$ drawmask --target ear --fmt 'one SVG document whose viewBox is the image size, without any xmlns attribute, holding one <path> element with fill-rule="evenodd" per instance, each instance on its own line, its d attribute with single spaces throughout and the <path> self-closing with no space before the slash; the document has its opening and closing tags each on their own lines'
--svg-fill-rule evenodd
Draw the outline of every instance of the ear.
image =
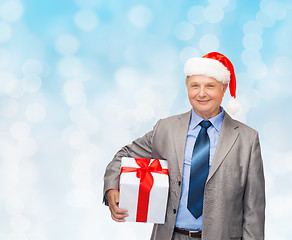
<svg viewBox="0 0 292 240">
<path fill-rule="evenodd" d="M 225 93 L 226 90 L 228 86 L 228 83 L 224 84 L 223 85 L 223 92 Z"/>
<path fill-rule="evenodd" d="M 186 87 L 188 84 L 188 80 L 189 76 L 187 76 L 185 80 Z"/>
</svg>

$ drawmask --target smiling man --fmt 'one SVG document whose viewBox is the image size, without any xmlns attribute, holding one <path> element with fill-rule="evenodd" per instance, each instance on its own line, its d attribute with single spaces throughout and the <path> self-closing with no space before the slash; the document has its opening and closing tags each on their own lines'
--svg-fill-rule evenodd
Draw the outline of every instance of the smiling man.
<svg viewBox="0 0 292 240">
<path fill-rule="evenodd" d="M 194 111 L 200 116 L 205 119 L 209 119 L 219 114 L 220 112 L 220 106 L 225 92 L 228 85 L 217 81 L 214 78 L 202 75 L 194 75 L 187 77 L 186 82 L 189 100 L 192 106 Z"/>
<path fill-rule="evenodd" d="M 232 97 L 235 98 L 236 80 L 232 63 L 223 54 L 212 52 L 201 58 L 190 58 L 185 65 L 186 83 L 189 99 L 192 109 L 186 113 L 159 120 L 151 131 L 120 150 L 114 157 L 107 167 L 104 179 L 104 202 L 109 205 L 112 217 L 115 221 L 122 222 L 127 215 L 127 210 L 118 208 L 119 197 L 118 186 L 121 157 L 150 158 L 164 159 L 168 160 L 170 185 L 165 224 L 154 224 L 151 240 L 178 240 L 195 239 L 214 240 L 241 239 L 245 240 L 264 239 L 265 205 L 265 189 L 263 169 L 258 133 L 246 125 L 231 118 L 221 106 L 222 100 L 228 86 Z"/>
</svg>

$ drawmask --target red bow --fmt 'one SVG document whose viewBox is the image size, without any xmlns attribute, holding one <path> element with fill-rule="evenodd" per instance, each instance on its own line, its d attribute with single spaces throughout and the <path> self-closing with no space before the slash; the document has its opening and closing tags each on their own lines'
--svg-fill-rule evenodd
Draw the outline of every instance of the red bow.
<svg viewBox="0 0 292 240">
<path fill-rule="evenodd" d="M 164 174 L 168 175 L 168 170 L 166 169 L 162 169 L 161 165 L 158 159 L 156 159 L 150 164 L 151 159 L 139 158 L 135 158 L 136 163 L 140 166 L 140 168 L 130 167 L 122 167 L 121 169 L 121 173 L 132 172 L 137 172 L 136 174 L 137 178 L 140 178 L 139 190 L 138 199 L 137 211 L 136 220 L 138 222 L 147 222 L 148 209 L 149 203 L 150 192 L 153 186 L 154 182 L 153 175 L 152 177 L 152 172 L 157 173 Z"/>
</svg>

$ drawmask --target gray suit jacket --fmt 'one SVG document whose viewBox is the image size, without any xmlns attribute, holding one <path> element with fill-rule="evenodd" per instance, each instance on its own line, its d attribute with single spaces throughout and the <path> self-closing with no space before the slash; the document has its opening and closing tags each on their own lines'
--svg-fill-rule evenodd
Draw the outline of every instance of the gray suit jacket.
<svg viewBox="0 0 292 240">
<path fill-rule="evenodd" d="M 257 132 L 244 124 L 234 120 L 226 113 L 225 114 L 218 143 L 205 187 L 203 213 L 202 239 L 207 240 L 215 240 L 240 239 L 247 240 L 264 239 L 265 203 L 265 189 L 263 167 L 258 136 Z M 186 113 L 159 120 L 152 130 L 146 134 L 141 138 L 137 139 L 131 144 L 124 147 L 114 156 L 114 158 L 107 167 L 104 178 L 104 195 L 108 189 L 118 189 L 121 156 L 131 157 L 156 158 L 168 160 L 169 169 L 169 177 L 170 185 L 165 224 L 155 224 L 153 230 L 151 240 L 171 240 L 175 224 L 177 211 L 181 194 L 182 179 L 186 138 L 191 114 L 191 111 Z"/>
</svg>

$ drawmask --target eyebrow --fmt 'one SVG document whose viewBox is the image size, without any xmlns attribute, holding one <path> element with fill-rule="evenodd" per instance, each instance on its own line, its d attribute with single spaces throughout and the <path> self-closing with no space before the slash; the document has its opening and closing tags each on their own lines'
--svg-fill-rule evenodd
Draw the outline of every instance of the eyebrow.
<svg viewBox="0 0 292 240">
<path fill-rule="evenodd" d="M 190 84 L 196 84 L 205 85 L 212 84 L 216 84 L 216 82 L 211 82 L 203 83 L 201 84 L 196 81 L 192 81 L 194 82 L 190 82 Z"/>
</svg>

